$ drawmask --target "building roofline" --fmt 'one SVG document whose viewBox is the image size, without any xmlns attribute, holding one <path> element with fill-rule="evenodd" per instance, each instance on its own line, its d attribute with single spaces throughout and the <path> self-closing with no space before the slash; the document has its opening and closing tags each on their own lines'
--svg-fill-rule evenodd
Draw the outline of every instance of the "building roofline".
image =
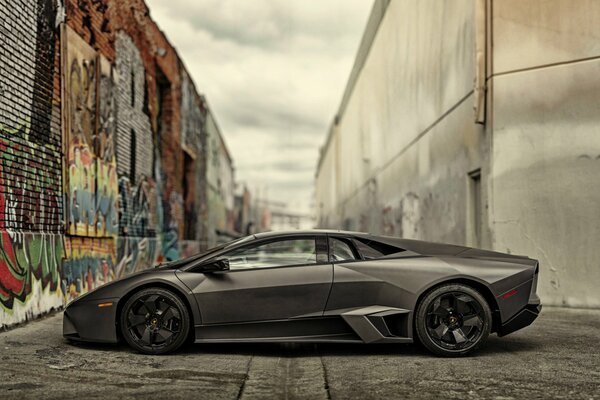
<svg viewBox="0 0 600 400">
<path fill-rule="evenodd" d="M 350 74 L 337 112 L 329 128 L 324 145 L 321 147 L 316 172 L 317 176 L 320 170 L 323 158 L 330 144 L 334 129 L 343 116 L 359 76 L 363 68 L 382 21 L 386 13 L 389 4 L 392 0 L 375 0 L 358 49 L 353 67 Z"/>
</svg>

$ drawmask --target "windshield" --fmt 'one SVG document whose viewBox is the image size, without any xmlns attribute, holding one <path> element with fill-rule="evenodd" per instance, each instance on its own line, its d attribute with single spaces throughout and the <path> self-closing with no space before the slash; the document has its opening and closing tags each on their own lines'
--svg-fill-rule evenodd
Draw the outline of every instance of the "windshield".
<svg viewBox="0 0 600 400">
<path fill-rule="evenodd" d="M 254 235 L 250 235 L 241 238 L 235 239 L 231 241 L 218 245 L 207 250 L 201 253 L 196 254 L 186 258 L 170 262 L 162 263 L 156 267 L 163 267 L 174 268 L 192 261 L 197 261 L 205 259 L 220 251 L 234 246 L 235 245 L 251 241 L 256 237 Z"/>
</svg>

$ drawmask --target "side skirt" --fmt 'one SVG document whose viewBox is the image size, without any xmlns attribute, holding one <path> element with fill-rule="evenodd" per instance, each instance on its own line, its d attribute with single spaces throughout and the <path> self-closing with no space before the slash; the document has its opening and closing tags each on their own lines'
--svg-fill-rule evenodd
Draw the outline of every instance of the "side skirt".
<svg viewBox="0 0 600 400">
<path fill-rule="evenodd" d="M 200 343 L 237 342 L 363 342 L 340 316 L 328 317 L 304 318 L 282 320 L 237 323 L 227 324 L 219 324 L 199 325 L 195 327 L 195 342 Z"/>
<path fill-rule="evenodd" d="M 409 319 L 411 314 L 409 310 L 383 306 L 371 306 L 362 308 L 341 310 L 334 315 L 319 317 L 311 317 L 282 320 L 247 322 L 227 324 L 217 324 L 199 325 L 195 327 L 195 342 L 200 343 L 245 342 L 345 342 L 368 343 L 412 343 L 413 339 L 409 333 Z"/>
</svg>

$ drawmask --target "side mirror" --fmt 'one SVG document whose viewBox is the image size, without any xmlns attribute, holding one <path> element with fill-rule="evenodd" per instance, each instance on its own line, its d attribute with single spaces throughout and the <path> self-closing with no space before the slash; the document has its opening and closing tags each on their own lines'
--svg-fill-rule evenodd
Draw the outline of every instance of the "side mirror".
<svg viewBox="0 0 600 400">
<path fill-rule="evenodd" d="M 225 271 L 229 271 L 229 263 L 228 259 L 224 258 L 217 258 L 219 259 L 212 260 L 195 268 L 197 272 L 207 273 Z"/>
</svg>

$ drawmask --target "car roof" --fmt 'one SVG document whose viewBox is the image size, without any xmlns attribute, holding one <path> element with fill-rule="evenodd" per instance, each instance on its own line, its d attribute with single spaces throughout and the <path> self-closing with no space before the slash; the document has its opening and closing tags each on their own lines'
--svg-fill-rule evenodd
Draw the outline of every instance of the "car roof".
<svg viewBox="0 0 600 400">
<path fill-rule="evenodd" d="M 276 231 L 272 231 L 257 233 L 254 236 L 259 239 L 272 237 L 285 236 L 319 234 L 338 234 L 350 236 L 367 236 L 371 235 L 370 233 L 347 231 L 342 230 L 326 229 L 310 229 L 306 230 L 294 230 Z"/>
</svg>

